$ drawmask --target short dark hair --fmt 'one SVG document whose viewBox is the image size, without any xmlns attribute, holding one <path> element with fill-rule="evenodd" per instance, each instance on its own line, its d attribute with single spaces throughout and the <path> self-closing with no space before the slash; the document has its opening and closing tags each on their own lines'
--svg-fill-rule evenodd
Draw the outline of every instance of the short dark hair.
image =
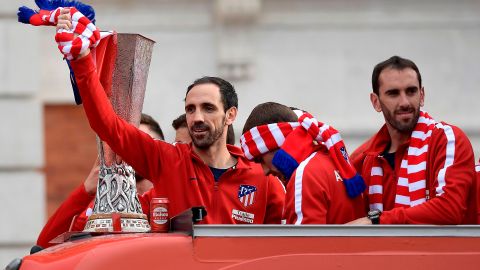
<svg viewBox="0 0 480 270">
<path fill-rule="evenodd" d="M 272 102 L 267 102 L 258 105 L 254 108 L 247 119 L 243 128 L 242 134 L 248 131 L 252 128 L 257 126 L 269 124 L 273 123 L 288 122 L 297 122 L 298 118 L 296 114 L 288 107 L 284 105 L 278 103 Z"/>
<path fill-rule="evenodd" d="M 217 77 L 206 77 L 208 76 L 197 79 L 193 82 L 187 89 L 186 95 L 188 95 L 189 91 L 195 86 L 202 84 L 206 84 L 210 83 L 218 86 L 220 91 L 221 97 L 225 112 L 232 107 L 238 108 L 238 98 L 234 88 L 232 84 L 225 80 L 221 78 Z"/>
<path fill-rule="evenodd" d="M 157 121 L 153 119 L 154 118 L 149 115 L 144 113 L 142 113 L 141 116 L 140 124 L 142 124 L 146 125 L 154 132 L 158 134 L 161 140 L 164 140 L 164 135 L 162 130 L 160 127 L 160 126 Z"/>
<path fill-rule="evenodd" d="M 408 59 L 397 56 L 393 56 L 388 59 L 384 61 L 377 64 L 374 68 L 372 75 L 372 89 L 375 94 L 379 95 L 379 77 L 381 72 L 386 68 L 390 68 L 398 70 L 402 70 L 407 68 L 411 68 L 416 72 L 420 88 L 422 86 L 422 82 L 421 75 L 418 68 L 414 62 Z"/>
<path fill-rule="evenodd" d="M 172 127 L 176 130 L 177 130 L 182 127 L 187 127 L 186 115 L 185 113 L 181 115 L 174 120 L 172 122 Z"/>
</svg>

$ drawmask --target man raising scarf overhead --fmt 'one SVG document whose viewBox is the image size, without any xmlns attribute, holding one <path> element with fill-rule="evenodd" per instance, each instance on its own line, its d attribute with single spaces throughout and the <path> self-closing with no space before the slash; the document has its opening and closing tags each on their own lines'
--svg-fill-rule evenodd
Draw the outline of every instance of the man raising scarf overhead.
<svg viewBox="0 0 480 270">
<path fill-rule="evenodd" d="M 419 109 L 424 105 L 424 92 L 420 72 L 413 61 L 396 56 L 376 65 L 373 71 L 372 79 L 373 93 L 369 96 L 376 112 L 382 112 L 385 119 L 385 125 L 370 139 L 352 154 L 352 162 L 366 181 L 368 188 L 365 198 L 370 210 L 367 217 L 357 220 L 352 224 L 469 224 L 476 223 L 476 183 L 474 167 L 474 157 L 472 147 L 467 137 L 458 127 L 434 120 L 429 114 Z"/>
<path fill-rule="evenodd" d="M 287 188 L 284 216 L 288 224 L 342 224 L 365 215 L 362 196 L 365 186 L 362 178 L 358 175 L 349 161 L 347 152 L 339 133 L 331 127 L 316 120 L 312 115 L 305 113 L 297 119 L 297 115 L 288 107 L 277 103 L 270 102 L 259 105 L 252 111 L 245 124 L 240 142 L 245 155 L 249 159 L 261 163 L 265 174 L 272 174 L 283 180 Z"/>
</svg>

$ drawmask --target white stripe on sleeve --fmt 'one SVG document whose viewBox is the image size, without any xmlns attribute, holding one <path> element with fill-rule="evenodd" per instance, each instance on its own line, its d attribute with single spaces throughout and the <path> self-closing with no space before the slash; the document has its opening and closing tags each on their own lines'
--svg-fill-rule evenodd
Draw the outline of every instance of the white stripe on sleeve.
<svg viewBox="0 0 480 270">
<path fill-rule="evenodd" d="M 446 156 L 444 166 L 443 168 L 439 170 L 438 176 L 437 178 L 438 182 L 438 186 L 436 188 L 436 192 L 437 196 L 441 196 L 444 192 L 443 188 L 446 184 L 445 178 L 446 172 L 446 171 L 450 165 L 451 166 L 454 162 L 455 150 L 455 136 L 453 130 L 450 126 L 441 124 L 442 123 L 437 123 L 436 127 L 442 128 L 445 134 L 447 139 L 446 150 Z"/>
<path fill-rule="evenodd" d="M 302 188 L 303 176 L 304 170 L 309 161 L 316 155 L 316 152 L 314 152 L 306 159 L 300 163 L 296 171 L 295 176 L 294 195 L 295 195 L 294 199 L 295 211 L 297 218 L 295 224 L 296 225 L 301 225 L 302 223 L 303 218 L 302 205 Z"/>
</svg>

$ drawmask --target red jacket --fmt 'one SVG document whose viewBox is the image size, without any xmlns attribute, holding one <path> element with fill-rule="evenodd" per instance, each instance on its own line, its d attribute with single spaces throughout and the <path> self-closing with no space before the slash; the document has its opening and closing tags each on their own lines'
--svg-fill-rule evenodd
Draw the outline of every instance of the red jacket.
<svg viewBox="0 0 480 270">
<path fill-rule="evenodd" d="M 147 134 L 142 132 L 135 127 L 129 124 L 115 114 L 100 83 L 92 57 L 89 55 L 81 59 L 71 62 L 89 122 L 92 128 L 98 135 L 105 142 L 141 175 L 154 182 L 154 196 L 167 197 L 170 201 L 169 215 L 174 216 L 193 206 L 205 206 L 207 211 L 205 223 L 214 224 L 239 223 L 280 223 L 284 204 L 284 190 L 282 185 L 276 178 L 263 176 L 262 166 L 249 162 L 243 155 L 239 147 L 228 146 L 229 153 L 237 158 L 238 162 L 235 167 L 226 171 L 216 183 L 209 167 L 199 158 L 188 144 L 171 144 L 153 139 Z M 241 189 L 247 189 L 254 193 L 254 200 L 245 204 Z M 144 212 L 148 213 L 149 198 L 148 194 L 141 198 Z M 249 217 L 242 220 L 242 215 Z"/>
<path fill-rule="evenodd" d="M 62 233 L 70 231 L 83 231 L 87 219 L 86 210 L 88 209 L 89 205 L 93 203 L 95 196 L 88 195 L 82 182 L 82 184 L 72 192 L 49 219 L 41 231 L 37 240 L 37 245 L 38 245 L 44 248 L 51 246 L 50 241 Z"/>
<path fill-rule="evenodd" d="M 383 224 L 450 224 L 475 223 L 476 207 L 476 190 L 473 184 L 475 180 L 473 149 L 467 136 L 457 127 L 443 123 L 447 129 L 435 128 L 432 133 L 427 155 L 427 182 L 426 187 L 431 195 L 428 201 L 420 205 L 409 208 L 394 208 L 396 189 L 397 175 L 404 153 L 408 149 L 409 141 L 399 147 L 395 155 L 395 169 L 393 170 L 385 159 L 381 156 L 390 142 L 390 137 L 385 124 L 380 131 L 356 150 L 351 156 L 352 163 L 365 179 L 370 173 L 374 160 L 378 159 L 384 173 L 383 192 L 383 202 L 384 210 L 379 221 Z M 444 184 L 441 188 L 443 194 L 437 194 L 435 189 L 439 188 L 438 174 L 445 166 L 447 143 L 446 131 L 451 139 L 448 148 L 453 151 L 453 163 L 446 167 Z M 364 196 L 368 208 L 368 196 Z M 467 205 L 470 210 L 467 212 Z"/>
<path fill-rule="evenodd" d="M 285 218 L 288 224 L 342 224 L 365 216 L 362 196 L 358 196 L 353 199 L 349 198 L 341 179 L 326 149 L 317 151 L 299 165 L 287 184 L 287 191 L 285 205 Z"/>
</svg>

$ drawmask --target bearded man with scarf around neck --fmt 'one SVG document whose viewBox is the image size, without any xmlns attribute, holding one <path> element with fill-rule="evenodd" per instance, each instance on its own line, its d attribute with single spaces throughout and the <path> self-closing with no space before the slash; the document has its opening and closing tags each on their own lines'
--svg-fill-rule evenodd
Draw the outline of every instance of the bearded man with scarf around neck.
<svg viewBox="0 0 480 270">
<path fill-rule="evenodd" d="M 413 61 L 396 56 L 375 65 L 372 76 L 373 93 L 370 94 L 371 103 L 377 112 L 382 112 L 386 123 L 375 135 L 362 145 L 351 155 L 352 161 L 365 180 L 368 187 L 364 193 L 368 215 L 351 223 L 354 224 L 476 224 L 476 184 L 473 149 L 469 140 L 462 130 L 455 126 L 442 122 L 437 122 L 427 113 L 420 109 L 424 104 L 425 91 L 423 87 L 419 69 Z"/>
</svg>

